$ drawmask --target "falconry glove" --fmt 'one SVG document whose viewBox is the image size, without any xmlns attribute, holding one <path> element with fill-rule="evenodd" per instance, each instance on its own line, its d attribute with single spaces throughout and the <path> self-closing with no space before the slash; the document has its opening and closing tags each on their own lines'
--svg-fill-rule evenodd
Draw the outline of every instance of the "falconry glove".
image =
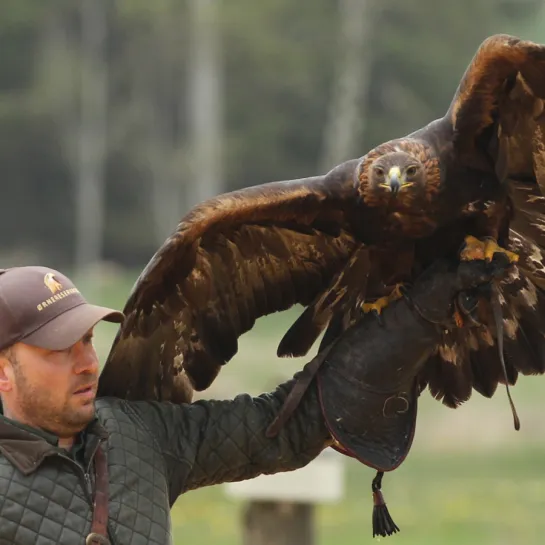
<svg viewBox="0 0 545 545">
<path fill-rule="evenodd" d="M 508 263 L 498 259 L 491 262 L 475 261 L 454 264 L 439 260 L 420 276 L 405 297 L 384 308 L 380 321 L 371 314 L 367 314 L 312 360 L 301 373 L 302 379 L 294 387 L 291 403 L 295 404 L 315 376 L 322 412 L 333 441 L 332 447 L 378 471 L 372 486 L 374 503 L 373 518 L 373 535 L 387 536 L 400 530 L 389 516 L 380 488 L 383 472 L 394 470 L 401 464 L 409 452 L 414 436 L 417 410 L 418 384 L 416 377 L 426 360 L 439 342 L 444 329 L 463 326 L 455 314 L 472 317 L 481 289 L 503 274 Z M 287 417 L 280 414 L 268 430 L 272 436 Z"/>
</svg>

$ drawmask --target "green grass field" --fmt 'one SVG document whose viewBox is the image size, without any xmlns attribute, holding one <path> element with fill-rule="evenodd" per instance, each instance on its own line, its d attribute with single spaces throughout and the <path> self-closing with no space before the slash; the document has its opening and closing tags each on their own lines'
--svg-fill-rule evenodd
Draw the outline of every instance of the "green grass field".
<svg viewBox="0 0 545 545">
<path fill-rule="evenodd" d="M 383 486 L 390 511 L 401 532 L 389 538 L 371 538 L 371 517 L 370 482 L 374 473 L 369 469 L 351 462 L 347 463 L 345 498 L 339 504 L 318 506 L 316 511 L 317 541 L 319 545 L 360 545 L 381 540 L 401 545 L 515 545 L 535 545 L 544 543 L 545 473 L 543 466 L 543 449 L 522 449 L 509 453 L 433 454 L 413 453 L 397 471 L 384 477 Z M 227 500 L 220 486 L 193 492 L 179 499 L 173 510 L 173 531 L 176 543 L 236 545 L 241 543 L 240 521 L 243 504 Z"/>
<path fill-rule="evenodd" d="M 410 455 L 399 469 L 384 476 L 383 489 L 392 516 L 402 532 L 387 539 L 371 538 L 372 505 L 370 487 L 374 471 L 351 460 L 345 462 L 345 496 L 338 504 L 318 505 L 316 509 L 317 545 L 359 545 L 380 541 L 400 545 L 542 545 L 545 541 L 545 425 L 543 417 L 545 404 L 545 377 L 522 377 L 512 391 L 522 424 L 521 431 L 515 432 L 504 388 L 500 388 L 492 401 L 475 394 L 470 401 L 457 410 L 448 409 L 425 394 L 420 399 L 416 437 Z M 224 369 L 212 387 L 198 397 L 228 398 L 242 391 L 256 394 L 269 389 L 301 367 L 309 359 L 281 360 L 275 357 L 276 344 L 299 310 L 260 319 L 255 328 L 240 339 L 239 353 Z M 222 485 L 191 492 L 178 500 L 172 511 L 174 544 L 233 545 L 241 543 L 240 523 L 245 503 L 228 497 Z M 110 276 L 100 284 L 93 278 L 82 285 L 82 291 L 90 298 L 91 294 L 104 304 L 121 308 L 135 276 Z M 102 359 L 106 357 L 115 329 L 110 324 L 100 324 L 97 330 L 97 349 Z"/>
</svg>

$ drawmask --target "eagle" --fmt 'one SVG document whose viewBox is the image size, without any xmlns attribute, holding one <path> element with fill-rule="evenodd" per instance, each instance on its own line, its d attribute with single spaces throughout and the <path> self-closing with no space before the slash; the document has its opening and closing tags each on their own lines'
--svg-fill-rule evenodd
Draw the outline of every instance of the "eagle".
<svg viewBox="0 0 545 545">
<path fill-rule="evenodd" d="M 321 350 L 366 312 L 380 313 L 417 275 L 437 259 L 489 259 L 500 251 L 513 263 L 507 278 L 498 287 L 502 327 L 495 327 L 490 317 L 490 308 L 483 304 L 482 317 L 474 327 L 446 331 L 417 377 L 420 393 L 427 389 L 434 398 L 453 409 L 468 400 L 474 390 L 486 397 L 493 396 L 499 384 L 515 384 L 518 376 L 545 373 L 545 110 L 545 46 L 500 33 L 482 42 L 464 73 L 444 116 L 405 136 L 384 142 L 360 157 L 343 162 L 325 174 L 290 180 L 270 182 L 219 195 L 193 207 L 153 256 L 136 281 L 124 308 L 126 318 L 115 338 L 100 379 L 99 395 L 112 395 L 129 399 L 167 400 L 177 403 L 189 402 L 194 391 L 206 390 L 238 351 L 238 338 L 252 328 L 258 318 L 301 304 L 303 311 L 279 342 L 277 354 L 281 357 L 305 356 L 322 333 Z"/>
</svg>

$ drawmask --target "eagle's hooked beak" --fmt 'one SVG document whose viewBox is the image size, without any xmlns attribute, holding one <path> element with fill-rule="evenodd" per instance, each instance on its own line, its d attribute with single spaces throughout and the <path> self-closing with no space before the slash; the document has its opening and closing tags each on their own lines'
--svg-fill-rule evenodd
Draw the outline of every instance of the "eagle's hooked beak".
<svg viewBox="0 0 545 545">
<path fill-rule="evenodd" d="M 392 167 L 389 171 L 386 177 L 386 183 L 389 188 L 394 195 L 397 194 L 400 189 L 402 184 L 401 177 L 401 173 L 399 167 Z"/>
</svg>

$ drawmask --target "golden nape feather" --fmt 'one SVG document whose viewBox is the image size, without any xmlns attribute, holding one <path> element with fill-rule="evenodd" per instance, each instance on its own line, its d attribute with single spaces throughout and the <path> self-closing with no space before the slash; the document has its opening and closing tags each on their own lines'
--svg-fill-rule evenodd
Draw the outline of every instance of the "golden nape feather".
<svg viewBox="0 0 545 545">
<path fill-rule="evenodd" d="M 482 259 L 489 251 L 511 250 L 519 256 L 510 277 L 498 286 L 502 317 L 499 330 L 489 304 L 481 300 L 482 325 L 470 330 L 466 328 L 446 333 L 418 378 L 422 389 L 428 387 L 433 396 L 452 408 L 467 400 L 474 389 L 485 396 L 493 395 L 499 383 L 515 384 L 518 374 L 542 374 L 545 370 L 545 274 L 544 267 L 545 231 L 545 46 L 498 34 L 485 40 L 470 62 L 443 117 L 429 122 L 417 131 L 382 144 L 358 158 L 343 163 L 324 175 L 259 185 L 219 196 L 195 207 L 180 223 L 140 275 L 124 308 L 127 318 L 116 338 L 101 377 L 99 393 L 134 399 L 188 400 L 192 389 L 205 390 L 238 351 L 237 337 L 252 328 L 257 318 L 301 304 L 305 311 L 279 342 L 280 356 L 305 355 L 325 329 L 322 348 L 338 336 L 366 310 L 380 310 L 397 284 L 410 281 L 437 258 L 459 259 L 466 240 L 474 241 L 464 251 L 468 259 Z M 504 342 L 505 373 L 498 348 L 498 330 Z"/>
</svg>

